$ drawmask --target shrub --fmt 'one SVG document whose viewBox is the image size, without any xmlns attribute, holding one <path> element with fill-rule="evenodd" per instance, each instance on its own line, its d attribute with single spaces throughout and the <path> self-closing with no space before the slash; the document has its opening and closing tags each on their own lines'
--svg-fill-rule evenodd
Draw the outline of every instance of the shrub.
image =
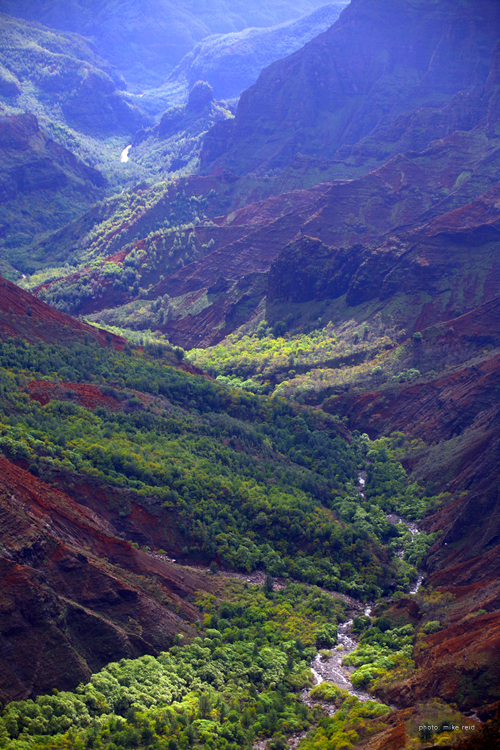
<svg viewBox="0 0 500 750">
<path fill-rule="evenodd" d="M 427 634 L 432 634 L 437 632 L 441 630 L 441 626 L 440 622 L 436 620 L 437 621 L 429 621 L 423 626 L 422 630 Z"/>
</svg>

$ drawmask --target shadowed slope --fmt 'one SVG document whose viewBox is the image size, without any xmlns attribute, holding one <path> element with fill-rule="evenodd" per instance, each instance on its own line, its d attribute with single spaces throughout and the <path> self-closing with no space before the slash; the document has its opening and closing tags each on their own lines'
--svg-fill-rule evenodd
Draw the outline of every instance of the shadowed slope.
<svg viewBox="0 0 500 750">
<path fill-rule="evenodd" d="M 73 338 L 82 340 L 86 337 L 96 340 L 102 346 L 108 346 L 112 345 L 120 350 L 126 343 L 124 339 L 111 333 L 107 333 L 56 310 L 6 279 L 0 278 L 0 337 L 4 340 L 9 337 L 19 336 L 31 342 L 41 340 L 47 343 L 66 343 Z"/>
<path fill-rule="evenodd" d="M 385 160 L 398 151 L 424 148 L 432 137 L 443 137 L 457 129 L 457 116 L 432 116 L 459 92 L 483 87 L 488 76 L 491 53 L 500 32 L 500 10 L 494 0 L 467 3 L 458 10 L 452 0 L 431 4 L 424 2 L 408 3 L 359 0 L 350 4 L 331 28 L 294 54 L 270 66 L 262 72 L 256 84 L 242 95 L 235 120 L 215 127 L 207 136 L 202 161 L 206 171 L 221 163 L 239 174 L 245 174 L 259 168 L 267 170 L 286 167 L 298 153 L 318 159 L 347 159 L 354 145 L 369 135 L 373 136 L 371 147 L 357 152 L 361 160 L 374 157 Z M 397 119 L 412 112 L 412 119 Z M 396 132 L 385 132 L 397 123 Z M 480 112 L 474 102 L 475 120 Z M 404 145 L 399 143 L 406 132 L 407 136 Z"/>
<path fill-rule="evenodd" d="M 57 491 L 0 456 L 0 505 L 2 550 L 0 556 L 2 603 L 0 614 L 0 638 L 2 645 L 0 664 L 0 695 L 3 700 L 21 699 L 50 691 L 52 687 L 71 689 L 111 661 L 147 653 L 154 654 L 172 644 L 173 636 L 180 631 L 192 633 L 190 624 L 197 616 L 197 611 L 184 600 L 200 588 L 208 588 L 209 582 L 202 575 L 179 569 L 132 548 L 129 543 L 115 536 L 113 528 L 102 515 L 78 504 L 67 495 Z"/>
</svg>

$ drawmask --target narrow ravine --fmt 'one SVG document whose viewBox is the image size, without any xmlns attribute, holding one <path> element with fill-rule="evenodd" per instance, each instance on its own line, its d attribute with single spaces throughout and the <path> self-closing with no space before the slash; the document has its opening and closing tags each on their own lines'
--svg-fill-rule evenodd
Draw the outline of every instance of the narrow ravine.
<svg viewBox="0 0 500 750">
<path fill-rule="evenodd" d="M 365 605 L 349 596 L 335 592 L 327 591 L 332 595 L 343 599 L 348 605 L 348 620 L 338 625 L 338 644 L 334 649 L 319 651 L 310 666 L 313 677 L 313 686 L 301 690 L 301 699 L 306 706 L 312 708 L 320 706 L 326 715 L 332 716 L 337 712 L 336 704 L 310 698 L 313 687 L 326 681 L 330 682 L 363 702 L 377 699 L 365 691 L 353 686 L 350 675 L 355 671 L 354 667 L 343 666 L 343 660 L 357 648 L 358 643 L 352 631 L 354 617 L 362 615 L 371 616 L 374 601 Z M 261 570 L 246 574 L 235 572 L 221 571 L 221 575 L 237 578 L 253 585 L 264 585 L 266 575 Z M 393 525 L 404 524 L 413 537 L 420 534 L 420 530 L 415 522 L 406 520 L 396 513 L 389 513 L 386 517 Z M 310 732 L 313 727 L 287 737 L 289 750 L 297 750 L 301 740 Z M 419 570 L 417 579 L 411 587 L 409 593 L 416 594 L 424 579 L 423 573 Z M 268 738 L 254 741 L 253 750 L 266 750 Z M 366 480 L 366 473 L 362 472 L 359 477 L 359 494 L 364 498 L 364 487 Z M 274 590 L 279 590 L 287 585 L 287 580 L 278 578 L 273 581 Z M 397 553 L 399 557 L 403 557 L 404 552 L 401 548 Z"/>
<path fill-rule="evenodd" d="M 358 643 L 353 636 L 352 630 L 353 618 L 362 614 L 370 616 L 373 604 L 367 604 L 364 608 L 357 602 L 349 597 L 342 597 L 350 603 L 349 619 L 345 622 L 338 625 L 338 646 L 330 652 L 328 656 L 323 656 L 319 652 L 311 664 L 311 668 L 315 686 L 325 681 L 330 681 L 340 688 L 346 690 L 361 701 L 374 700 L 374 696 L 354 687 L 351 680 L 351 675 L 355 668 L 342 666 L 343 660 L 356 649 Z M 337 710 L 334 705 L 323 701 L 316 701 L 311 698 L 311 689 L 306 689 L 302 691 L 301 697 L 304 703 L 311 708 L 320 705 L 328 716 L 333 716 Z M 406 520 L 397 514 L 392 513 L 387 515 L 387 520 L 396 525 L 403 522 L 413 536 L 420 534 L 420 530 L 415 522 Z M 308 734 L 309 730 L 293 735 L 288 741 L 289 749 L 296 750 L 301 740 Z M 416 594 L 424 579 L 423 573 L 418 570 L 418 577 L 410 589 L 410 594 Z M 364 498 L 364 488 L 366 480 L 366 473 L 362 472 L 359 477 L 359 494 Z M 402 558 L 404 553 L 402 549 L 397 554 Z"/>
<path fill-rule="evenodd" d="M 389 513 L 386 517 L 390 522 L 396 525 L 402 523 L 407 527 L 412 536 L 418 536 L 421 532 L 415 521 L 409 521 L 394 513 Z M 409 593 L 412 594 L 416 594 L 421 586 L 424 579 L 423 573 L 419 569 L 417 579 L 411 587 Z M 397 554 L 402 558 L 404 554 L 402 548 Z"/>
<path fill-rule="evenodd" d="M 325 681 L 332 682 L 340 688 L 346 690 L 361 701 L 373 700 L 373 696 L 361 690 L 355 688 L 352 683 L 350 677 L 353 668 L 343 667 L 342 662 L 347 655 L 354 651 L 358 644 L 352 634 L 353 618 L 364 613 L 368 615 L 372 612 L 370 604 L 364 608 L 355 600 L 349 597 L 341 596 L 350 604 L 349 619 L 345 622 L 338 625 L 338 643 L 337 647 L 329 651 L 329 655 L 325 657 L 318 653 L 310 666 L 313 676 L 315 686 Z M 327 716 L 333 716 L 337 710 L 335 704 L 324 701 L 313 700 L 310 694 L 312 688 L 307 688 L 301 691 L 301 698 L 304 704 L 311 708 L 321 706 Z M 292 750 L 297 750 L 300 741 L 310 732 L 313 726 L 306 730 L 292 735 L 288 739 L 288 747 Z M 261 750 L 265 747 L 265 743 L 259 747 L 254 744 L 255 750 Z"/>
</svg>

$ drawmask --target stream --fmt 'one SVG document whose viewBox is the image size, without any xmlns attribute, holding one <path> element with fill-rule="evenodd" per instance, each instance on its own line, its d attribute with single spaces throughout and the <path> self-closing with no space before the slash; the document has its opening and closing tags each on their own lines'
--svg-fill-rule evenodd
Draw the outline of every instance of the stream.
<svg viewBox="0 0 500 750">
<path fill-rule="evenodd" d="M 371 605 L 363 607 L 358 602 L 348 597 L 341 597 L 347 600 L 351 607 L 349 614 L 351 619 L 338 625 L 338 643 L 337 647 L 329 651 L 329 656 L 325 657 L 318 653 L 310 666 L 313 676 L 315 686 L 325 681 L 329 681 L 353 695 L 361 701 L 373 700 L 373 696 L 353 686 L 350 677 L 354 667 L 342 667 L 342 661 L 347 655 L 354 651 L 358 644 L 352 634 L 353 617 L 363 614 L 371 615 Z M 301 697 L 304 704 L 310 708 L 321 706 L 327 716 L 333 716 L 337 710 L 335 704 L 324 701 L 313 700 L 310 695 L 311 690 L 307 688 L 301 691 Z M 288 745 L 291 750 L 296 750 L 301 740 L 307 735 L 311 728 L 292 735 L 288 739 Z M 255 743 L 254 750 L 264 750 L 265 743 L 259 747 Z"/>
<path fill-rule="evenodd" d="M 342 662 L 344 658 L 355 650 L 358 644 L 352 634 L 352 630 L 353 618 L 349 620 L 338 625 L 338 646 L 330 651 L 331 655 L 325 658 L 319 652 L 316 656 L 311 665 L 315 686 L 326 680 L 332 682 L 340 688 L 346 690 L 352 695 L 356 696 L 360 701 L 364 701 L 374 698 L 366 692 L 353 687 L 350 676 L 354 668 L 350 667 L 343 667 Z M 361 614 L 361 611 L 354 614 L 355 616 Z M 365 613 L 371 608 L 366 607 Z"/>
<path fill-rule="evenodd" d="M 391 513 L 385 517 L 393 524 L 404 523 L 408 529 L 412 536 L 417 536 L 420 534 L 420 530 L 415 522 L 406 520 L 397 514 Z M 419 570 L 417 579 L 410 589 L 409 594 L 416 594 L 421 586 L 424 579 L 423 575 Z M 401 550 L 397 553 L 402 559 L 403 555 L 403 550 Z"/>
<path fill-rule="evenodd" d="M 371 694 L 352 686 L 351 675 L 355 668 L 342 665 L 344 658 L 354 651 L 359 643 L 352 634 L 353 618 L 362 615 L 371 616 L 373 603 L 369 603 L 364 606 L 358 601 L 349 596 L 328 590 L 331 595 L 344 599 L 349 605 L 348 620 L 338 625 L 338 644 L 333 650 L 317 654 L 310 666 L 315 686 L 325 681 L 333 682 L 337 687 L 346 690 L 362 702 L 375 699 Z M 337 710 L 334 704 L 324 701 L 313 700 L 310 694 L 312 688 L 306 688 L 301 691 L 301 698 L 304 704 L 310 708 L 321 706 L 327 716 L 333 716 Z M 265 580 L 265 572 L 255 570 L 252 574 L 245 574 L 234 572 L 222 572 L 226 577 L 234 577 L 255 585 L 263 585 Z M 421 532 L 415 522 L 406 520 L 397 514 L 391 513 L 385 517 L 393 524 L 404 523 L 412 535 L 416 536 Z M 311 728 L 292 735 L 287 738 L 289 750 L 297 750 L 300 741 L 310 732 Z M 410 589 L 410 594 L 416 594 L 425 578 L 419 570 L 418 578 Z M 287 579 L 274 578 L 274 590 L 279 590 L 287 585 Z M 267 739 L 254 741 L 253 750 L 266 750 Z M 359 477 L 359 495 L 364 496 L 363 491 L 367 475 L 363 471 Z M 163 555 L 155 555 L 171 562 L 176 561 Z M 402 558 L 403 549 L 396 553 Z"/>
<path fill-rule="evenodd" d="M 350 619 L 338 625 L 338 646 L 325 657 L 318 653 L 310 666 L 314 680 L 314 685 L 318 685 L 324 681 L 330 681 L 340 688 L 346 690 L 361 701 L 373 700 L 373 696 L 364 691 L 354 687 L 351 680 L 351 675 L 354 670 L 354 667 L 343 667 L 342 662 L 345 657 L 356 649 L 358 643 L 354 638 L 352 632 L 353 618 L 362 614 L 370 616 L 372 611 L 372 604 L 367 604 L 362 610 L 362 605 L 349 597 L 343 597 L 350 605 L 349 615 Z M 304 689 L 301 694 L 303 702 L 310 708 L 320 705 L 328 716 L 333 716 L 336 711 L 334 704 L 323 701 L 313 701 L 310 695 L 311 689 Z M 420 531 L 416 523 L 412 521 L 407 521 L 395 513 L 391 513 L 386 516 L 389 521 L 394 524 L 404 523 L 413 536 L 419 535 Z M 296 750 L 300 742 L 310 730 L 294 734 L 288 741 L 289 748 Z M 417 593 L 425 577 L 419 570 L 418 578 L 409 590 L 411 594 Z M 367 475 L 363 471 L 359 477 L 359 494 L 364 497 L 363 491 Z M 403 557 L 403 549 L 397 554 Z M 263 750 L 264 745 L 257 750 Z"/>
</svg>

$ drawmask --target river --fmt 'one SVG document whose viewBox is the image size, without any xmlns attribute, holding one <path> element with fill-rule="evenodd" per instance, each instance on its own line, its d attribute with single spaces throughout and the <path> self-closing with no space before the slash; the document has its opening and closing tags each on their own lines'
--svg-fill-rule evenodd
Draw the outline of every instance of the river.
<svg viewBox="0 0 500 750">
<path fill-rule="evenodd" d="M 358 643 L 352 634 L 353 618 L 362 615 L 371 616 L 373 603 L 369 603 L 364 606 L 358 601 L 349 596 L 330 591 L 333 596 L 341 598 L 349 604 L 348 621 L 338 624 L 338 644 L 336 648 L 318 653 L 310 666 L 315 686 L 325 681 L 330 681 L 340 688 L 346 690 L 361 701 L 375 700 L 373 696 L 364 691 L 354 687 L 351 680 L 353 667 L 344 667 L 342 663 L 345 658 L 356 649 Z M 307 688 L 301 691 L 301 698 L 305 705 L 311 708 L 318 706 L 322 707 L 326 715 L 333 716 L 337 710 L 334 704 L 323 701 L 313 700 L 310 695 L 311 689 Z M 254 585 L 263 585 L 265 580 L 265 573 L 261 571 L 255 571 L 249 574 L 244 574 L 233 572 L 222 572 L 225 576 L 238 578 Z M 416 536 L 421 532 L 414 521 L 407 521 L 397 514 L 391 513 L 386 516 L 389 521 L 394 524 L 404 523 L 412 535 Z M 311 728 L 287 737 L 289 750 L 297 750 L 299 743 L 307 735 Z M 418 578 L 410 589 L 411 594 L 417 593 L 425 577 L 419 570 Z M 267 743 L 267 739 L 254 741 L 253 750 L 265 750 Z M 359 478 L 359 494 L 363 496 L 366 475 L 364 471 Z M 278 590 L 286 586 L 288 582 L 284 579 L 274 579 L 274 589 Z M 402 557 L 402 550 L 397 554 Z"/>
<path fill-rule="evenodd" d="M 129 152 L 132 147 L 132 144 L 130 144 L 121 152 L 120 161 L 121 163 L 125 163 L 129 161 Z"/>
<path fill-rule="evenodd" d="M 318 653 L 310 666 L 313 676 L 315 686 L 325 681 L 330 681 L 340 688 L 346 690 L 361 701 L 373 700 L 375 698 L 366 692 L 354 687 L 351 680 L 351 674 L 355 668 L 344 667 L 342 663 L 346 656 L 354 651 L 358 644 L 352 633 L 353 618 L 362 614 L 370 616 L 372 611 L 372 604 L 367 604 L 363 609 L 359 602 L 348 597 L 343 597 L 350 605 L 349 615 L 350 619 L 338 625 L 338 646 L 329 652 Z M 322 706 L 327 715 L 333 716 L 336 711 L 335 705 L 324 701 L 313 701 L 310 694 L 310 689 L 304 689 L 301 696 L 304 703 L 311 708 L 318 705 Z M 387 519 L 394 524 L 404 523 L 412 535 L 417 536 L 420 532 L 416 523 L 404 519 L 399 515 L 392 513 L 387 515 Z M 296 750 L 300 742 L 310 730 L 292 735 L 288 741 L 289 749 Z M 418 578 L 410 589 L 411 594 L 416 594 L 423 581 L 424 575 L 419 571 Z M 364 472 L 359 478 L 359 494 L 364 496 L 363 492 L 366 476 Z M 402 557 L 404 551 L 400 550 L 399 556 Z M 263 746 L 257 750 L 263 750 Z"/>
</svg>

